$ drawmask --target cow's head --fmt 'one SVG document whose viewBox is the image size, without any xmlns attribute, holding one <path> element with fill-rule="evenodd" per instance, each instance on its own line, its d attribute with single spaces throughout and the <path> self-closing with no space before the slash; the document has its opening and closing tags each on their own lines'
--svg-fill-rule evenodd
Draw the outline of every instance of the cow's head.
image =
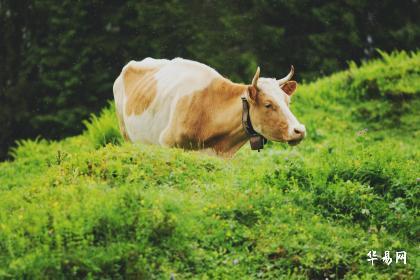
<svg viewBox="0 0 420 280">
<path fill-rule="evenodd" d="M 290 73 L 285 77 L 279 80 L 272 78 L 259 78 L 260 68 L 258 67 L 251 84 L 248 88 L 248 94 L 247 99 L 250 104 L 250 116 L 252 124 L 255 130 L 269 140 L 276 141 L 287 142 L 292 145 L 296 145 L 305 137 L 306 131 L 305 126 L 300 123 L 292 113 L 289 108 L 290 101 L 292 96 L 296 90 L 297 86 L 297 82 L 289 79 L 293 77 L 294 70 L 292 65 Z"/>
</svg>

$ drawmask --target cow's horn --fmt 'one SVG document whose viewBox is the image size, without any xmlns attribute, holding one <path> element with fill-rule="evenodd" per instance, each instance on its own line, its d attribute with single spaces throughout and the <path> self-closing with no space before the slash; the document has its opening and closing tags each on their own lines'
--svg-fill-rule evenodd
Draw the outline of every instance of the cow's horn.
<svg viewBox="0 0 420 280">
<path fill-rule="evenodd" d="M 256 88 L 257 88 L 257 83 L 259 78 L 260 72 L 260 67 L 258 66 L 255 74 L 252 80 L 252 86 Z"/>
<path fill-rule="evenodd" d="M 291 65 L 291 69 L 287 76 L 286 76 L 283 78 L 279 80 L 278 81 L 279 85 L 281 85 L 289 81 L 292 77 L 294 73 L 294 69 L 293 65 Z"/>
</svg>

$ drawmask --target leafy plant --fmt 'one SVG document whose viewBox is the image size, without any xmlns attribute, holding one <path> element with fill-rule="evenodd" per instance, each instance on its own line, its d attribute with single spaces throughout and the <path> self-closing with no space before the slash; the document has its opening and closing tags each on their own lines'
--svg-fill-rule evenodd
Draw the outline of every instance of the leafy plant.
<svg viewBox="0 0 420 280">
<path fill-rule="evenodd" d="M 85 122 L 86 130 L 82 135 L 58 141 L 34 140 L 20 141 L 12 151 L 13 161 L 0 163 L 0 278 L 78 278 L 189 279 L 415 279 L 418 260 L 419 175 L 418 106 L 419 84 L 411 81 L 418 79 L 419 53 L 396 53 L 358 66 L 352 64 L 348 70 L 300 87 L 292 106 L 301 121 L 308 124 L 309 137 L 293 148 L 274 142 L 260 153 L 253 153 L 246 145 L 233 159 L 228 161 L 194 152 L 121 142 L 113 106 L 106 107 L 99 116 Z M 393 263 L 388 267 L 379 259 L 372 267 L 367 260 L 367 253 L 374 249 L 381 258 L 384 252 L 407 251 L 407 265 Z M 393 110 L 394 93 L 401 90 L 401 84 L 406 85 L 406 110 Z M 384 114 L 380 110 L 374 118 L 354 116 L 363 105 L 371 113 L 384 106 Z M 384 116 L 390 116 L 400 120 L 399 126 L 392 126 Z M 376 80 L 370 93 L 368 80 Z"/>
<path fill-rule="evenodd" d="M 114 105 L 110 103 L 109 107 L 103 109 L 98 117 L 92 114 L 89 121 L 83 121 L 83 123 L 86 127 L 85 133 L 95 147 L 98 148 L 106 145 L 110 143 L 116 145 L 120 144 L 123 140 L 118 127 L 117 122 Z"/>
</svg>

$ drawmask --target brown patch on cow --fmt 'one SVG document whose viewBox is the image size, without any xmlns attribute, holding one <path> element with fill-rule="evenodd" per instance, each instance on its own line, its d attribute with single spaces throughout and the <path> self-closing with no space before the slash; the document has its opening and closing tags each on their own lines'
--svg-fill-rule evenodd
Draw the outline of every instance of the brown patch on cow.
<svg viewBox="0 0 420 280">
<path fill-rule="evenodd" d="M 242 127 L 241 119 L 242 109 L 242 105 L 240 97 L 247 89 L 247 85 L 236 84 L 224 78 L 215 78 L 206 88 L 180 98 L 176 106 L 174 115 L 170 126 L 170 130 L 165 133 L 164 138 L 164 142 L 169 146 L 176 146 L 188 149 L 204 149 L 208 148 L 212 149 L 218 154 L 232 155 L 246 142 L 247 137 Z"/>
<path fill-rule="evenodd" d="M 125 94 L 127 98 L 126 107 L 125 109 L 128 116 L 132 114 L 139 115 L 143 113 L 150 105 L 153 101 L 156 96 L 157 90 L 157 82 L 153 75 L 160 69 L 158 68 L 141 68 L 130 66 L 125 72 L 123 76 L 123 80 L 125 89 Z"/>
</svg>

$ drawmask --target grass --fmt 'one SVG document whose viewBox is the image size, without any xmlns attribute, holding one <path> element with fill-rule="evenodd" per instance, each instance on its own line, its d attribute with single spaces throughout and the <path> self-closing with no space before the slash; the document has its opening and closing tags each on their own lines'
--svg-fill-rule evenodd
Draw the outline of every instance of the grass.
<svg viewBox="0 0 420 280">
<path fill-rule="evenodd" d="M 360 66 L 351 64 L 348 70 L 300 87 L 292 106 L 299 119 L 307 125 L 309 136 L 301 145 L 292 148 L 278 143 L 271 143 L 259 154 L 244 146 L 234 159 L 228 161 L 192 152 L 123 142 L 118 134 L 113 108 L 104 109 L 100 116 L 85 122 L 86 130 L 84 134 L 57 142 L 44 140 L 20 141 L 17 148 L 11 151 L 14 161 L 0 163 L 0 278 L 28 278 L 32 279 L 89 278 L 178 279 L 192 278 L 211 279 L 414 279 L 419 277 L 419 162 L 419 134 L 420 52 L 384 54 L 382 59 L 367 62 Z M 388 266 L 379 260 L 373 267 L 367 260 L 367 253 L 372 250 L 382 257 L 385 251 L 390 251 L 394 261 Z M 395 252 L 404 250 L 408 255 L 407 264 L 395 264 Z"/>
</svg>

